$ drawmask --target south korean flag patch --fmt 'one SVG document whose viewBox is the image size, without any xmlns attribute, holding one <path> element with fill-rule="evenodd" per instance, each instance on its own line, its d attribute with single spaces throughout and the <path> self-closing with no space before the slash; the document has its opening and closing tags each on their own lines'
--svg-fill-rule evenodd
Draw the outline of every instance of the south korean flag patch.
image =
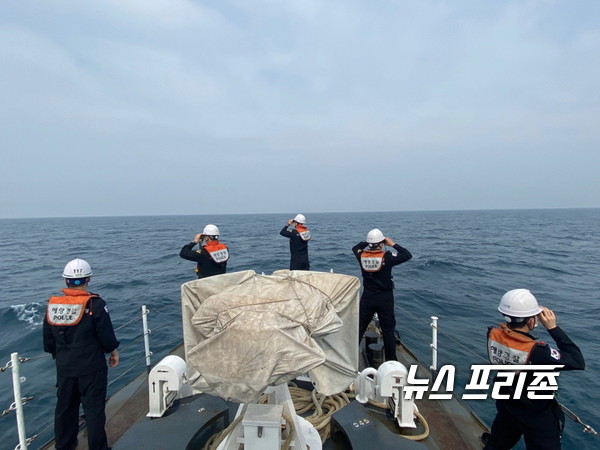
<svg viewBox="0 0 600 450">
<path fill-rule="evenodd" d="M 551 352 L 550 351 L 550 356 L 554 359 L 558 361 L 560 360 L 561 356 L 559 351 L 553 348 L 550 348 Z"/>
</svg>

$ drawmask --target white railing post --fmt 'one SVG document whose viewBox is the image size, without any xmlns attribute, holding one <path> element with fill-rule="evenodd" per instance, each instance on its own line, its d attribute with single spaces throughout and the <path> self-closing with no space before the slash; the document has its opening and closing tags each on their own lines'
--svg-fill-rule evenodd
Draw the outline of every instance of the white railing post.
<svg viewBox="0 0 600 450">
<path fill-rule="evenodd" d="M 20 449 L 27 449 L 27 439 L 26 434 L 21 391 L 20 364 L 17 352 L 11 354 L 13 385 L 14 394 L 16 410 L 16 415 Z"/>
<path fill-rule="evenodd" d="M 432 344 L 429 345 L 432 349 L 432 365 L 430 368 L 433 372 L 437 372 L 437 362 L 438 342 L 437 338 L 438 324 L 438 317 L 434 316 L 431 316 L 432 322 L 430 325 L 432 328 Z"/>
<path fill-rule="evenodd" d="M 142 305 L 142 317 L 143 325 L 144 343 L 145 349 L 146 365 L 149 370 L 151 366 L 151 357 L 152 353 L 150 350 L 149 339 L 149 335 L 151 332 L 148 327 L 148 322 L 147 317 L 149 312 L 146 307 L 146 305 Z"/>
</svg>

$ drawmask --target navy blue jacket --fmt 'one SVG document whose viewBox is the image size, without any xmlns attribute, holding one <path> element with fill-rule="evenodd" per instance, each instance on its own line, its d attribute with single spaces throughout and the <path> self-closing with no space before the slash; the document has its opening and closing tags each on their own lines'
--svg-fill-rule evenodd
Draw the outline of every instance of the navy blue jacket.
<svg viewBox="0 0 600 450">
<path fill-rule="evenodd" d="M 412 254 L 405 248 L 395 243 L 393 247 L 397 252 L 386 251 L 384 257 L 382 268 L 376 272 L 367 272 L 361 268 L 364 289 L 363 296 L 375 295 L 383 293 L 392 293 L 394 286 L 392 279 L 392 268 L 397 265 L 406 262 L 412 258 Z M 361 252 L 370 244 L 364 241 L 354 246 L 352 250 L 360 265 Z"/>
<path fill-rule="evenodd" d="M 116 338 L 110 317 L 106 308 L 106 303 L 101 297 L 92 297 L 87 303 L 83 317 L 77 325 L 69 326 L 60 326 L 50 325 L 45 316 L 43 326 L 43 343 L 45 352 L 51 353 L 56 362 L 57 372 L 58 377 L 73 377 L 92 373 L 107 367 L 105 354 L 113 351 L 119 346 L 119 342 Z"/>
</svg>

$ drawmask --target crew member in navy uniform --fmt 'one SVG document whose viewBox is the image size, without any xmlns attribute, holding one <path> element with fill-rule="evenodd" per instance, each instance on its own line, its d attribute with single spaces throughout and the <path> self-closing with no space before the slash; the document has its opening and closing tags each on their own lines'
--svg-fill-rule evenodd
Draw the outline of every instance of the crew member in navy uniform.
<svg viewBox="0 0 600 450">
<path fill-rule="evenodd" d="M 43 337 L 44 351 L 52 354 L 56 362 L 57 374 L 57 402 L 55 412 L 55 449 L 60 450 L 74 449 L 78 443 L 77 437 L 79 428 L 79 406 L 83 406 L 87 431 L 89 450 L 104 450 L 108 448 L 105 427 L 105 404 L 107 389 L 107 364 L 105 354 L 109 352 L 108 365 L 113 368 L 119 364 L 118 343 L 115 335 L 105 301 L 97 295 L 86 291 L 92 272 L 90 265 L 82 259 L 74 259 L 66 265 L 63 272 L 67 288 L 62 290 L 63 295 L 49 298 L 43 326 Z"/>
<path fill-rule="evenodd" d="M 396 323 L 394 307 L 392 268 L 411 259 L 412 255 L 407 249 L 395 243 L 392 239 L 384 237 L 383 233 L 378 229 L 372 229 L 367 235 L 367 240 L 359 243 L 352 248 L 353 252 L 360 264 L 363 280 L 363 291 L 360 302 L 359 327 L 359 343 L 375 313 L 377 313 L 382 331 L 385 356 L 386 360 L 397 360 L 396 352 L 395 331 Z M 393 247 L 394 251 L 385 250 L 384 246 Z"/>
<path fill-rule="evenodd" d="M 219 229 L 213 223 L 205 226 L 203 232 L 196 234 L 193 241 L 183 246 L 179 254 L 181 258 L 192 261 L 197 262 L 196 272 L 199 279 L 226 273 L 227 262 L 229 258 L 229 251 L 226 245 L 219 242 Z M 194 251 L 193 249 L 196 244 L 200 244 L 198 250 Z"/>
<path fill-rule="evenodd" d="M 557 324 L 555 314 L 549 309 L 539 305 L 532 293 L 526 289 L 515 289 L 505 293 L 501 300 L 498 310 L 503 314 L 507 323 L 488 328 L 488 356 L 492 364 L 503 364 L 564 365 L 561 370 L 583 370 L 586 366 L 580 350 Z M 501 388 L 499 394 L 510 395 L 510 399 L 496 399 L 497 414 L 492 425 L 491 434 L 487 438 L 485 449 L 509 449 L 516 445 L 523 434 L 527 449 L 561 449 L 560 439 L 565 417 L 556 399 L 528 399 L 527 388 L 533 381 L 532 373 L 528 372 L 520 399 L 513 398 L 516 385 Z M 538 319 L 546 329 L 559 349 L 555 349 L 529 334 L 537 325 Z"/>
<path fill-rule="evenodd" d="M 310 270 L 308 251 L 308 241 L 312 238 L 309 230 L 306 226 L 306 220 L 305 216 L 301 214 L 297 214 L 294 219 L 290 219 L 280 232 L 281 235 L 289 239 L 291 259 L 290 260 L 290 270 Z M 290 226 L 294 227 L 291 231 L 287 230 Z"/>
</svg>

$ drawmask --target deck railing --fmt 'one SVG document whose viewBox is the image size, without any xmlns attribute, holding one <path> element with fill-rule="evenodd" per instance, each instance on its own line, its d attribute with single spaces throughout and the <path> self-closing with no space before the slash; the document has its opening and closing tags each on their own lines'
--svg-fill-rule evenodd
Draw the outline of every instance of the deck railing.
<svg viewBox="0 0 600 450">
<path fill-rule="evenodd" d="M 28 397 L 23 397 L 21 390 L 22 384 L 27 381 L 26 377 L 21 376 L 21 365 L 32 360 L 51 358 L 51 355 L 47 354 L 31 358 L 19 356 L 19 352 L 11 353 L 11 360 L 7 362 L 5 366 L 0 368 L 0 372 L 4 372 L 11 368 L 12 374 L 12 380 L 14 395 L 14 401 L 0 414 L 0 418 L 8 415 L 14 411 L 16 416 L 16 421 L 19 443 L 15 446 L 15 450 L 22 450 L 27 448 L 35 440 L 53 426 L 53 422 L 31 436 L 27 438 L 24 410 L 23 405 L 41 397 L 51 391 L 55 390 L 54 386 L 36 395 Z M 148 318 L 150 311 L 144 304 L 141 308 L 141 317 L 143 330 L 142 334 L 135 337 L 126 346 L 119 349 L 121 354 L 139 340 L 143 338 L 144 344 L 144 359 L 136 363 L 107 384 L 112 385 L 141 364 L 144 363 L 149 371 L 152 363 L 151 357 L 153 353 L 150 349 L 150 341 L 149 337 L 152 332 L 148 325 Z M 141 318 L 137 315 L 133 319 L 115 329 L 115 332 L 129 325 L 133 322 L 137 321 Z M 156 310 L 168 307 L 172 308 L 172 304 Z"/>
<path fill-rule="evenodd" d="M 51 388 L 37 395 L 30 397 L 22 397 L 21 390 L 21 384 L 25 382 L 26 378 L 20 376 L 20 365 L 33 359 L 50 358 L 50 355 L 44 355 L 33 358 L 29 358 L 19 357 L 19 353 L 12 353 L 11 360 L 4 368 L 0 368 L 2 372 L 12 368 L 14 397 L 14 402 L 4 411 L 0 417 L 15 411 L 16 415 L 17 428 L 19 439 L 19 443 L 14 450 L 22 450 L 27 448 L 29 444 L 50 428 L 53 424 L 47 426 L 37 433 L 28 438 L 26 434 L 26 429 L 23 405 L 54 389 Z M 128 345 L 120 349 L 120 354 L 143 337 L 144 345 L 144 362 L 149 371 L 151 367 L 151 358 L 153 354 L 150 348 L 150 335 L 152 332 L 148 325 L 148 318 L 150 311 L 145 305 L 141 305 L 141 316 L 143 332 L 140 336 L 135 337 Z M 430 346 L 432 349 L 432 364 L 430 368 L 435 372 L 437 369 L 437 317 L 432 316 L 433 323 L 429 324 L 432 328 L 432 342 Z M 140 365 L 142 361 L 140 361 L 112 380 L 108 384 L 109 386 L 114 383 Z M 141 317 L 137 316 L 115 329 L 115 332 L 125 327 L 138 320 Z"/>
<path fill-rule="evenodd" d="M 20 365 L 26 362 L 44 358 L 51 358 L 50 354 L 30 358 L 20 357 L 16 352 L 11 354 L 11 359 L 4 367 L 0 367 L 0 372 L 4 372 L 11 368 L 13 382 L 14 402 L 0 414 L 0 419 L 15 410 L 19 442 L 14 450 L 22 450 L 28 448 L 29 444 L 54 425 L 51 423 L 37 433 L 27 438 L 23 405 L 53 390 L 54 386 L 36 395 L 29 397 L 22 397 L 21 386 L 27 379 L 21 376 Z M 109 387 L 144 362 L 149 372 L 151 365 L 151 358 L 153 353 L 150 349 L 150 335 L 152 331 L 148 325 L 148 317 L 150 312 L 144 304 L 141 308 L 141 316 L 143 332 L 119 350 L 121 354 L 139 340 L 143 338 L 144 344 L 144 359 L 139 361 L 108 383 Z M 438 317 L 431 316 L 432 322 L 428 324 L 432 329 L 432 341 L 429 346 L 432 350 L 432 363 L 430 367 L 433 375 L 437 374 L 438 356 Z M 564 406 L 560 405 L 568 416 L 576 422 L 584 426 L 583 431 L 592 434 L 597 435 L 594 429 L 584 423 L 573 413 Z M 442 332 L 443 335 L 469 352 L 486 361 L 482 356 L 477 354 L 446 333 Z M 137 315 L 131 320 L 115 329 L 115 332 L 140 319 Z M 396 305 L 396 309 L 400 310 L 403 314 L 414 317 L 410 312 Z M 169 307 L 173 305 L 168 305 L 157 309 L 157 311 Z M 170 324 L 166 324 L 154 330 L 156 331 Z"/>
</svg>

